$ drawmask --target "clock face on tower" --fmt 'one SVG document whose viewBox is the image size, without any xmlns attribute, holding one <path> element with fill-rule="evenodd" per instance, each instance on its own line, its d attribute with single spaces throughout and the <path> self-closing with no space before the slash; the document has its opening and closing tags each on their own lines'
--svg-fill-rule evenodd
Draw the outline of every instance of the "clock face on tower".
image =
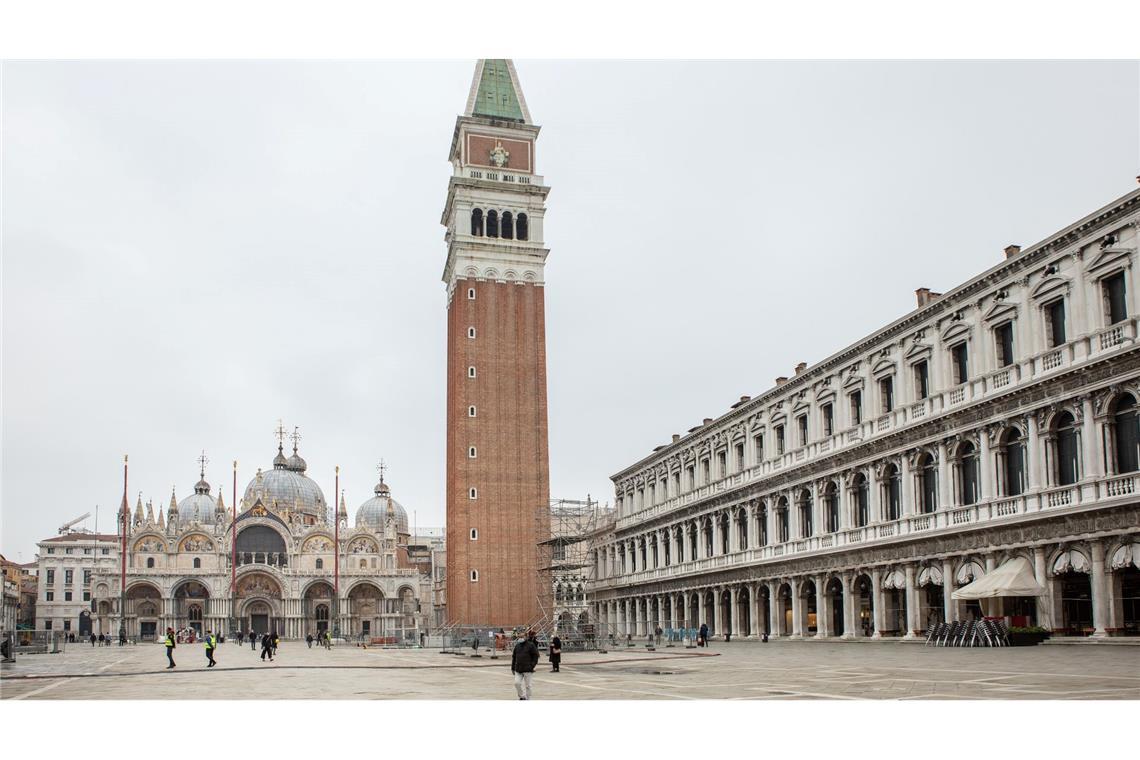
<svg viewBox="0 0 1140 760">
<path fill-rule="evenodd" d="M 509 160 L 510 154 L 506 149 L 504 149 L 501 143 L 497 141 L 495 148 L 490 151 L 490 160 L 493 165 L 501 168 L 507 166 Z"/>
</svg>

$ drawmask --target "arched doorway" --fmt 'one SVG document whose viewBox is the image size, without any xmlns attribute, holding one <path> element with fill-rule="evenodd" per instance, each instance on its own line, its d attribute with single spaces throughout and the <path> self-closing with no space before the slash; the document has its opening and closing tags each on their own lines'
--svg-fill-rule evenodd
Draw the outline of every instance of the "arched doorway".
<svg viewBox="0 0 1140 760">
<path fill-rule="evenodd" d="M 208 600 L 210 596 L 208 589 L 201 583 L 197 581 L 185 581 L 174 590 L 175 624 L 176 629 L 192 628 L 200 638 L 204 631 Z"/>
<path fill-rule="evenodd" d="M 793 630 L 793 615 L 792 592 L 790 585 L 786 583 L 780 585 L 778 592 L 778 624 L 780 627 L 777 633 L 782 636 L 790 636 Z"/>
<path fill-rule="evenodd" d="M 364 640 L 374 637 L 382 637 L 389 634 L 385 631 L 383 614 L 384 610 L 384 595 L 380 588 L 369 582 L 360 582 L 350 590 L 348 597 L 351 619 L 349 625 L 350 632 L 358 638 Z"/>
<path fill-rule="evenodd" d="M 688 625 L 689 629 L 698 629 L 701 623 L 700 604 L 699 593 L 692 593 L 689 598 Z"/>
<path fill-rule="evenodd" d="M 297 632 L 287 632 L 285 628 L 281 603 L 281 588 L 274 576 L 261 572 L 254 572 L 239 576 L 237 583 L 237 602 L 240 619 L 239 625 L 247 631 L 254 634 L 276 633 L 280 636 L 297 635 Z"/>
<path fill-rule="evenodd" d="M 816 584 L 813 580 L 809 579 L 800 582 L 800 592 L 803 615 L 801 634 L 805 636 L 818 634 L 818 604 Z"/>
<path fill-rule="evenodd" d="M 1060 623 L 1061 634 L 1073 636 L 1087 636 L 1093 632 L 1093 621 L 1090 577 L 1087 573 L 1071 570 L 1054 576 L 1061 610 Z"/>
<path fill-rule="evenodd" d="M 309 586 L 306 590 L 304 598 L 304 609 L 306 634 L 313 633 L 318 636 L 329 630 L 334 590 L 328 582 L 320 581 Z"/>
<path fill-rule="evenodd" d="M 924 630 L 929 630 L 940 623 L 944 622 L 945 610 L 945 598 L 943 588 L 943 575 L 941 569 L 936 565 L 928 565 L 920 569 L 916 581 L 919 591 L 917 595 L 919 607 L 919 624 L 923 626 Z"/>
<path fill-rule="evenodd" d="M 140 641 L 151 641 L 155 639 L 158 626 L 158 619 L 161 606 L 161 595 L 158 589 L 149 583 L 138 583 L 128 588 L 127 595 L 127 621 L 126 628 L 129 635 L 137 636 Z M 99 612 L 101 623 L 111 606 L 105 603 L 100 603 Z M 104 624 L 104 633 L 110 633 Z"/>
<path fill-rule="evenodd" d="M 716 622 L 715 607 L 717 601 L 714 592 L 710 591 L 705 593 L 704 604 L 704 619 L 701 621 L 708 625 L 710 632 L 717 633 L 721 632 L 715 630 L 715 620 Z"/>
<path fill-rule="evenodd" d="M 737 603 L 737 618 L 740 624 L 739 631 L 740 635 L 745 636 L 751 636 L 754 632 L 754 622 L 751 618 L 751 591 L 746 587 L 742 587 L 739 592 Z"/>
<path fill-rule="evenodd" d="M 1140 635 L 1140 572 L 1134 564 L 1114 571 L 1112 580 L 1115 585 L 1115 596 L 1118 606 L 1116 618 L 1119 622 L 1120 632 L 1124 634 L 1133 636 Z"/>
<path fill-rule="evenodd" d="M 854 594 L 857 630 L 855 633 L 857 636 L 870 637 L 874 635 L 874 616 L 872 586 L 872 580 L 868 575 L 863 574 L 856 577 L 854 581 Z"/>
<path fill-rule="evenodd" d="M 721 610 L 721 630 L 717 631 L 718 634 L 724 633 L 729 635 L 733 630 L 733 615 L 732 592 L 729 588 L 721 592 L 719 603 Z"/>
<path fill-rule="evenodd" d="M 843 611 L 844 607 L 843 587 L 842 582 L 838 577 L 832 577 L 827 583 L 825 592 L 828 596 L 831 609 L 831 630 L 833 636 L 840 636 L 844 635 L 845 631 L 843 623 L 844 617 Z"/>
<path fill-rule="evenodd" d="M 769 588 L 765 585 L 760 587 L 758 597 L 758 629 L 769 636 L 773 635 L 771 628 L 771 601 L 769 597 L 770 593 Z"/>
<path fill-rule="evenodd" d="M 883 635 L 901 636 L 906 634 L 908 630 L 905 585 L 905 576 L 902 570 L 895 569 L 885 572 L 881 580 L 883 606 Z"/>
</svg>

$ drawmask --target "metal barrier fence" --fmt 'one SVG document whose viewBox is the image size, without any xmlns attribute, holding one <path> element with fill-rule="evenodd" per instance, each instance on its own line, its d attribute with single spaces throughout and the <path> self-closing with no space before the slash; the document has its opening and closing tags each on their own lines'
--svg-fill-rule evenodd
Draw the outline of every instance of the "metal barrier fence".
<svg viewBox="0 0 1140 760">
<path fill-rule="evenodd" d="M 7 662 L 12 662 L 17 654 L 30 654 L 59 653 L 65 650 L 67 643 L 66 634 L 61 631 L 19 631 L 17 632 L 5 632 L 0 636 L 3 660 Z"/>
</svg>

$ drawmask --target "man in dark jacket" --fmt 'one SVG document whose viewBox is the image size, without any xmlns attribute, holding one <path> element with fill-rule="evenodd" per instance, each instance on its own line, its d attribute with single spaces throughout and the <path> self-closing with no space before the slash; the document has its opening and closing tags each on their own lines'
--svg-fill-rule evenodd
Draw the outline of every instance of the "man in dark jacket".
<svg viewBox="0 0 1140 760">
<path fill-rule="evenodd" d="M 520 700 L 529 700 L 531 693 L 531 687 L 534 670 L 540 658 L 537 642 L 537 636 L 536 631 L 532 629 L 527 633 L 526 637 L 515 646 L 512 654 L 511 669 L 514 679 L 516 691 Z"/>
<path fill-rule="evenodd" d="M 273 638 L 271 634 L 267 633 L 262 635 L 261 640 L 261 660 L 264 661 L 267 657 L 271 662 L 273 659 Z"/>
</svg>

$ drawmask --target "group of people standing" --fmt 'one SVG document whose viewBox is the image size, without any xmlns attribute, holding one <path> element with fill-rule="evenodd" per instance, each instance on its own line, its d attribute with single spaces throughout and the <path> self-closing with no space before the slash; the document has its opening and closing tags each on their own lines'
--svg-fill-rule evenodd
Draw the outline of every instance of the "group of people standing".
<svg viewBox="0 0 1140 760">
<path fill-rule="evenodd" d="M 314 642 L 326 648 L 326 650 L 331 650 L 331 634 L 327 629 L 314 637 L 312 633 L 308 633 L 306 636 L 306 640 L 308 648 L 312 648 Z"/>
<path fill-rule="evenodd" d="M 218 643 L 224 643 L 224 637 L 208 630 L 203 638 L 207 660 L 207 668 L 217 666 L 215 655 Z M 278 634 L 274 632 L 261 635 L 261 661 L 268 659 L 272 661 L 279 645 L 280 639 Z M 164 642 L 168 661 L 167 670 L 177 667 L 172 654 L 181 639 L 173 628 L 167 628 Z M 258 635 L 254 632 L 249 632 L 248 639 L 252 650 L 256 650 Z M 238 640 L 239 646 L 248 635 L 239 631 Z"/>
</svg>

